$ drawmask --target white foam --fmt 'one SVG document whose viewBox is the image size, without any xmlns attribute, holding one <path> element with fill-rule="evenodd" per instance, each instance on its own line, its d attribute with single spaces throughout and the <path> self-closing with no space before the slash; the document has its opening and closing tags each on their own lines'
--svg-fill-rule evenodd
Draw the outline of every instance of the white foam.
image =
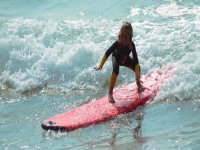
<svg viewBox="0 0 200 150">
<path fill-rule="evenodd" d="M 140 8 L 137 8 L 131 7 L 130 14 L 131 12 L 131 16 L 135 16 L 139 15 L 140 11 Z"/>
<path fill-rule="evenodd" d="M 188 13 L 188 8 L 186 8 L 179 6 L 175 3 L 172 3 L 168 5 L 164 5 L 162 6 L 157 8 L 156 12 L 161 15 L 163 16 L 172 17 L 183 16 L 183 15 Z"/>
<path fill-rule="evenodd" d="M 5 50 L 0 50 L 6 56 L 4 60 L 4 70 L 2 70 L 1 81 L 9 81 L 14 85 L 16 89 L 21 90 L 48 82 L 52 84 L 58 84 L 79 83 L 87 82 L 89 84 L 99 84 L 107 81 L 112 70 L 110 58 L 106 62 L 103 69 L 100 73 L 94 73 L 90 70 L 98 64 L 105 51 L 116 39 L 116 35 L 122 22 L 121 20 L 108 20 L 98 19 L 90 21 L 88 20 L 44 20 L 17 18 L 15 19 L 3 19 L 5 26 L 0 32 L 3 36 L 0 45 Z M 180 6 L 177 4 L 169 4 L 171 5 L 151 6 L 141 9 L 132 6 L 129 18 L 132 23 L 134 30 L 134 39 L 143 74 L 154 68 L 158 68 L 170 64 L 180 64 L 176 75 L 165 83 L 162 96 L 166 95 L 170 95 L 170 89 L 174 88 L 175 82 L 177 87 L 171 95 L 180 94 L 183 86 L 192 93 L 193 88 L 198 89 L 198 82 L 193 85 L 187 81 L 190 75 L 192 81 L 198 81 L 197 77 L 199 74 L 198 64 L 199 50 L 199 23 L 198 19 L 194 20 L 188 17 L 199 18 L 199 7 L 192 7 Z M 132 77 L 132 72 L 128 71 L 124 73 L 124 70 L 120 70 L 124 78 Z M 145 21 L 137 20 L 137 16 L 146 18 Z M 168 13 L 165 12 L 173 8 L 175 9 L 172 12 Z M 190 71 L 185 71 L 187 67 Z M 177 77 L 178 73 L 181 77 Z M 188 77 L 184 75 L 188 73 Z M 183 79 L 183 84 L 180 83 Z M 128 77 L 126 74 L 130 74 Z"/>
<path fill-rule="evenodd" d="M 136 35 L 135 37 L 137 50 L 138 50 L 139 58 L 143 71 L 147 71 L 153 68 L 161 67 L 161 66 L 169 64 L 176 64 L 176 71 L 174 75 L 163 83 L 161 87 L 161 92 L 157 98 L 159 99 L 163 99 L 172 97 L 176 97 L 180 99 L 185 99 L 193 97 L 199 97 L 199 93 L 198 93 L 200 85 L 199 80 L 200 71 L 199 70 L 200 61 L 199 60 L 200 54 L 199 50 L 200 46 L 199 41 L 199 6 L 181 6 L 175 3 L 158 6 L 150 6 L 142 9 L 132 8 L 131 12 L 132 16 L 134 18 L 138 16 L 144 16 L 148 15 L 152 20 L 147 19 L 143 22 L 134 22 L 133 24 Z M 137 16 L 134 14 L 132 14 L 137 9 Z M 154 22 L 150 21 L 155 20 Z"/>
<path fill-rule="evenodd" d="M 113 30 L 112 26 L 113 22 L 109 22 L 104 20 L 92 22 L 80 20 L 76 21 L 64 20 L 59 21 L 30 19 L 17 18 L 15 19 L 10 19 L 4 20 L 7 26 L 4 26 L 4 39 L 0 39 L 2 44 L 0 44 L 2 56 L 6 59 L 2 65 L 4 66 L 4 70 L 2 70 L 1 80 L 2 84 L 9 82 L 17 91 L 21 91 L 39 86 L 47 82 L 51 82 L 53 84 L 64 84 L 63 81 L 68 82 L 77 82 L 81 81 L 81 78 L 85 78 L 84 74 L 91 74 L 91 70 L 87 69 L 98 63 L 105 50 L 106 45 L 110 45 L 110 41 L 106 38 L 112 36 L 109 30 Z M 87 76 L 89 77 L 88 81 L 96 75 L 92 76 L 93 77 Z M 99 28 L 99 23 L 101 24 L 101 28 Z M 7 41 L 7 44 L 4 42 Z"/>
</svg>

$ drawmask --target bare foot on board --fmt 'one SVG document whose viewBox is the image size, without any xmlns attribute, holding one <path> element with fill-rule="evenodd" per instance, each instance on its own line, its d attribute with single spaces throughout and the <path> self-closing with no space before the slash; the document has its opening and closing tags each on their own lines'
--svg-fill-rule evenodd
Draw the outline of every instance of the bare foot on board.
<svg viewBox="0 0 200 150">
<path fill-rule="evenodd" d="M 113 103 L 111 104 L 115 103 L 114 99 L 112 94 L 109 94 L 108 97 L 109 103 Z"/>
</svg>

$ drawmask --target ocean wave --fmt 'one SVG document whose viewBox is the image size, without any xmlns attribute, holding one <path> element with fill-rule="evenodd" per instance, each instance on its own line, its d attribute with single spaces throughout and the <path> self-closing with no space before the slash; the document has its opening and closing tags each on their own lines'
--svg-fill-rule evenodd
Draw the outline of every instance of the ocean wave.
<svg viewBox="0 0 200 150">
<path fill-rule="evenodd" d="M 47 84 L 52 85 L 62 86 L 85 83 L 89 86 L 104 86 L 108 81 L 109 76 L 111 72 L 111 61 L 108 59 L 101 73 L 93 73 L 92 68 L 97 65 L 106 49 L 116 40 L 116 36 L 122 22 L 122 20 L 110 19 L 77 20 L 26 19 L 24 18 L 6 18 L 0 17 L 0 23 L 1 27 L 0 32 L 1 37 L 0 42 L 1 63 L 0 74 L 1 72 L 0 81 L 1 85 L 8 85 L 17 91 L 21 92 L 28 91 Z M 199 53 L 199 35 L 198 20 L 192 20 L 186 17 L 191 14 L 194 18 L 199 17 L 198 13 L 199 7 L 187 8 L 173 4 L 166 7 L 168 8 L 175 7 L 180 12 L 177 16 L 165 15 L 160 11 L 165 8 L 165 4 L 156 8 L 155 6 L 142 9 L 138 8 L 134 15 L 128 17 L 129 21 L 132 23 L 134 30 L 134 39 L 143 74 L 147 73 L 149 70 L 172 64 L 179 64 L 177 70 L 176 77 L 174 77 L 163 85 L 163 91 L 167 91 L 163 96 L 170 93 L 172 87 L 180 90 L 175 90 L 170 94 L 179 94 L 181 97 L 181 91 L 184 86 L 189 93 L 197 94 L 199 83 L 198 77 L 199 73 L 199 63 L 198 59 Z M 149 11 L 152 18 L 161 17 L 156 21 L 148 20 L 142 21 L 137 19 L 137 15 L 145 15 L 145 11 Z M 131 77 L 129 82 L 132 81 L 133 76 L 131 71 L 125 71 L 126 77 Z M 163 21 L 163 17 L 180 17 L 181 19 L 171 19 Z M 124 71 L 122 68 L 123 73 L 119 73 L 124 76 Z M 187 97 L 193 94 L 188 94 Z"/>
</svg>

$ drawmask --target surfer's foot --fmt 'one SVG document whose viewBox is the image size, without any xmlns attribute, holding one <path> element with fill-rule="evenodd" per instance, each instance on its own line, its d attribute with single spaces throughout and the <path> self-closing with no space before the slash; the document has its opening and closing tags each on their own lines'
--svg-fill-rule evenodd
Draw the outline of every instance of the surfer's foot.
<svg viewBox="0 0 200 150">
<path fill-rule="evenodd" d="M 115 103 L 114 99 L 112 94 L 108 94 L 108 97 L 109 103 Z"/>
<path fill-rule="evenodd" d="M 138 92 L 141 92 L 145 90 L 147 88 L 145 87 L 140 83 L 136 85 L 138 86 Z"/>
</svg>

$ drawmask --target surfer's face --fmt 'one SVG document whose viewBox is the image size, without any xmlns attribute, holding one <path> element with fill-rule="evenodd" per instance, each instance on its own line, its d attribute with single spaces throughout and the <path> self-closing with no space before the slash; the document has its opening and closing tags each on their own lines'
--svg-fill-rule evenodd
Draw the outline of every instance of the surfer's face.
<svg viewBox="0 0 200 150">
<path fill-rule="evenodd" d="M 130 42 L 130 39 L 129 35 L 125 32 L 121 32 L 119 36 L 119 40 L 120 44 L 122 44 L 124 46 L 128 46 Z"/>
</svg>

